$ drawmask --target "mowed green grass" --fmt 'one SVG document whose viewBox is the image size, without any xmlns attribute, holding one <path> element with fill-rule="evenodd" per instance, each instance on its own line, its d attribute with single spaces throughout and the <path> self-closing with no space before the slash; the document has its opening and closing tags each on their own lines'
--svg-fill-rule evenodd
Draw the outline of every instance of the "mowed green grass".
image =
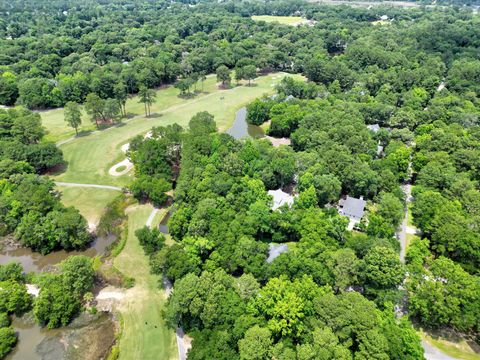
<svg viewBox="0 0 480 360">
<path fill-rule="evenodd" d="M 420 336 L 426 341 L 446 354 L 454 358 L 464 360 L 480 360 L 480 354 L 476 353 L 474 349 L 464 340 L 456 341 L 451 341 L 442 337 L 438 336 L 434 333 L 433 335 L 423 331 L 419 331 Z"/>
<path fill-rule="evenodd" d="M 162 359 L 166 360 L 178 358 L 174 331 L 166 327 L 161 313 L 166 301 L 166 293 L 159 288 L 161 278 L 150 273 L 149 261 L 134 234 L 135 230 L 144 226 L 153 208 L 149 205 L 135 205 L 127 208 L 128 222 L 128 237 L 125 247 L 119 256 L 115 258 L 114 265 L 127 276 L 135 278 L 135 286 L 128 291 L 119 308 L 124 322 L 123 332 L 120 341 L 120 359 Z M 157 214 L 156 221 L 158 223 L 161 214 Z"/>
<path fill-rule="evenodd" d="M 118 127 L 114 127 L 82 137 L 76 139 L 61 146 L 68 167 L 65 172 L 52 176 L 57 181 L 124 186 L 130 182 L 133 175 L 133 171 L 121 176 L 116 177 L 108 174 L 109 168 L 123 159 L 124 155 L 119 148 L 137 134 L 144 134 L 154 126 L 165 126 L 169 124 L 177 123 L 186 128 L 192 116 L 201 111 L 207 111 L 214 115 L 219 130 L 224 131 L 230 127 L 234 120 L 236 111 L 256 98 L 274 92 L 274 86 L 287 74 L 281 73 L 275 73 L 255 79 L 254 86 L 237 86 L 227 90 L 220 90 L 216 89 L 207 94 L 203 94 L 191 99 L 178 98 L 178 90 L 170 87 L 159 91 L 157 96 L 159 100 L 173 97 L 170 94 L 174 90 L 177 95 L 167 103 L 177 102 L 176 104 L 158 111 L 156 116 L 148 118 L 141 117 L 135 118 Z M 297 74 L 296 78 L 303 78 Z"/>
<path fill-rule="evenodd" d="M 290 25 L 296 25 L 308 22 L 304 18 L 297 16 L 278 16 L 262 15 L 260 16 L 251 16 L 252 20 L 257 21 L 273 22 L 277 22 L 281 24 Z"/>
<path fill-rule="evenodd" d="M 106 206 L 121 193 L 116 191 L 94 188 L 66 187 L 57 186 L 57 188 L 62 194 L 61 198 L 62 202 L 65 206 L 73 206 L 79 210 L 81 214 L 85 217 L 89 224 L 98 225 L 100 219 Z"/>
<path fill-rule="evenodd" d="M 48 130 L 44 140 L 56 142 L 67 139 L 75 135 L 75 130 L 67 125 L 64 119 L 64 112 L 63 108 L 60 108 L 51 110 L 39 112 L 41 116 L 43 126 Z M 178 96 L 179 91 L 172 86 L 157 89 L 157 97 L 155 102 L 151 107 L 152 114 L 185 101 L 184 99 Z M 126 110 L 129 117 L 144 115 L 144 105 L 138 101 L 138 96 L 133 96 L 127 100 L 126 106 Z M 199 81 L 197 85 L 197 91 L 201 94 L 208 93 L 216 90 L 216 79 L 215 75 L 209 75 L 203 85 Z M 79 129 L 79 133 L 87 133 L 96 130 L 95 124 L 90 121 L 86 113 L 82 109 L 82 123 Z"/>
</svg>

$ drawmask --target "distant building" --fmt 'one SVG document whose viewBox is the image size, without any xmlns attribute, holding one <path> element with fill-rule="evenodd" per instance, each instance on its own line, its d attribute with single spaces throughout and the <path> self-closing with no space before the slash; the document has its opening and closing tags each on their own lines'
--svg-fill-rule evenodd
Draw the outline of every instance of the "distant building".
<svg viewBox="0 0 480 360">
<path fill-rule="evenodd" d="M 379 158 L 381 154 L 382 155 L 384 148 L 383 146 L 379 145 L 377 145 L 377 155 Z"/>
<path fill-rule="evenodd" d="M 267 263 L 270 263 L 281 254 L 287 252 L 288 250 L 288 245 L 286 244 L 280 244 L 270 243 L 269 246 L 269 255 L 267 259 L 266 260 Z"/>
<path fill-rule="evenodd" d="M 376 133 L 377 132 L 381 129 L 380 128 L 379 124 L 370 124 L 372 125 L 367 125 L 367 128 L 372 131 Z"/>
<path fill-rule="evenodd" d="M 267 193 L 273 197 L 273 201 L 272 210 L 275 210 L 287 203 L 290 207 L 293 204 L 294 200 L 294 196 L 291 195 L 279 189 L 275 190 L 269 190 Z"/>
<path fill-rule="evenodd" d="M 390 18 L 386 15 L 382 15 L 380 18 L 381 21 L 385 21 L 389 19 Z"/>
<path fill-rule="evenodd" d="M 362 197 L 358 198 L 351 197 L 347 195 L 346 199 L 341 199 L 339 202 L 339 214 L 347 217 L 351 220 L 348 227 L 350 231 L 356 224 L 360 222 L 364 215 L 366 205 L 366 201 Z"/>
</svg>

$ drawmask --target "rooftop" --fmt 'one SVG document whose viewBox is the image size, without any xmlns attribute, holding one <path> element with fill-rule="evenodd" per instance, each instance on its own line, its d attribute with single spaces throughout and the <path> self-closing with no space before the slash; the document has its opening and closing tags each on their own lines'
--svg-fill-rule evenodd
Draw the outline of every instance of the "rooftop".
<svg viewBox="0 0 480 360">
<path fill-rule="evenodd" d="M 339 211 L 340 215 L 343 215 L 355 220 L 360 220 L 364 216 L 364 212 L 366 204 L 366 201 L 362 198 L 358 199 L 347 195 L 346 199 L 341 199 L 339 202 Z"/>
<path fill-rule="evenodd" d="M 367 128 L 372 131 L 374 132 L 378 132 L 380 129 L 380 128 L 379 124 L 370 124 L 372 125 L 367 125 Z"/>
<path fill-rule="evenodd" d="M 269 255 L 266 261 L 268 263 L 270 263 L 281 254 L 287 252 L 288 250 L 288 245 L 286 244 L 280 244 L 270 243 L 269 246 Z"/>
<path fill-rule="evenodd" d="M 273 201 L 272 210 L 275 210 L 282 206 L 282 205 L 287 204 L 290 206 L 293 204 L 294 200 L 294 196 L 291 195 L 279 189 L 275 190 L 269 190 L 268 193 L 269 195 L 273 196 Z"/>
</svg>

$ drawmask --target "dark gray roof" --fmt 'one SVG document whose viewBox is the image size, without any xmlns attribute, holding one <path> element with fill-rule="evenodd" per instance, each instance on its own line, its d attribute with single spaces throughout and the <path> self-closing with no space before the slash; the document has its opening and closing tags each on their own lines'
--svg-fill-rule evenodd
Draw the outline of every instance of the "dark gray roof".
<svg viewBox="0 0 480 360">
<path fill-rule="evenodd" d="M 340 214 L 354 219 L 359 220 L 363 217 L 366 204 L 366 201 L 361 198 L 359 199 L 348 196 L 347 195 L 346 199 L 341 199 L 339 203 L 340 208 L 339 211 Z"/>
</svg>

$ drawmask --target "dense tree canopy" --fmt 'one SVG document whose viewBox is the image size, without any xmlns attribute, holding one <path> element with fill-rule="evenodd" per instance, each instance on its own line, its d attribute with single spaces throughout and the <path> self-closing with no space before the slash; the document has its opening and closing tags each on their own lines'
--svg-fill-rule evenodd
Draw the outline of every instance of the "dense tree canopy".
<svg viewBox="0 0 480 360">
<path fill-rule="evenodd" d="M 479 334 L 480 191 L 480 86 L 480 22 L 469 8 L 376 8 L 331 7 L 300 1 L 80 1 L 74 6 L 65 0 L 33 3 L 16 0 L 0 6 L 0 103 L 36 109 L 66 105 L 66 120 L 74 129 L 79 123 L 79 103 L 97 126 L 124 116 L 127 95 L 137 93 L 149 116 L 155 87 L 173 83 L 183 96 L 212 73 L 224 89 L 236 86 L 232 81 L 251 80 L 259 73 L 278 71 L 304 74 L 306 81 L 286 77 L 275 86 L 276 95 L 259 98 L 247 105 L 247 122 L 268 127 L 268 136 L 290 138 L 291 146 L 275 146 L 267 139 L 238 141 L 229 135 L 218 133 L 214 117 L 205 110 L 192 117 L 187 130 L 175 124 L 155 128 L 149 133 L 132 139 L 127 155 L 135 166 L 135 178 L 128 188 L 137 199 L 164 206 L 175 188 L 168 229 L 174 244 L 168 247 L 157 229 L 142 228 L 135 233 L 151 263 L 152 271 L 166 276 L 175 285 L 164 312 L 169 327 L 181 327 L 194 338 L 189 359 L 422 359 L 420 341 L 406 316 L 397 318 L 393 309 L 405 300 L 411 319 L 430 327 L 447 326 Z M 85 221 L 75 209 L 62 206 L 50 180 L 36 175 L 62 162 L 61 151 L 44 140 L 39 115 L 21 108 L 0 111 L 0 234 L 12 234 L 24 244 L 45 253 L 58 248 L 77 249 L 89 242 Z M 50 328 L 65 325 L 80 311 L 84 294 L 91 290 L 93 273 L 89 258 L 71 258 L 61 265 L 58 273 L 45 277 L 33 309 L 38 320 Z M 22 312 L 30 305 L 21 274 L 13 267 L 0 269 L 0 313 Z M 395 234 L 405 215 L 407 193 L 399 186 L 413 182 L 412 221 L 420 232 L 410 245 L 405 264 L 400 261 Z M 366 200 L 366 213 L 353 231 L 347 230 L 349 220 L 337 213 L 336 202 L 347 195 Z M 301 15 L 312 22 L 298 27 L 252 20 L 251 15 Z M 276 207 L 268 190 L 283 190 L 294 198 L 293 204 Z M 0 335 L 0 353 L 13 344 L 8 324 Z M 286 251 L 273 257 L 277 245 L 284 245 Z M 387 15 L 388 21 L 378 22 L 380 13 Z"/>
</svg>

